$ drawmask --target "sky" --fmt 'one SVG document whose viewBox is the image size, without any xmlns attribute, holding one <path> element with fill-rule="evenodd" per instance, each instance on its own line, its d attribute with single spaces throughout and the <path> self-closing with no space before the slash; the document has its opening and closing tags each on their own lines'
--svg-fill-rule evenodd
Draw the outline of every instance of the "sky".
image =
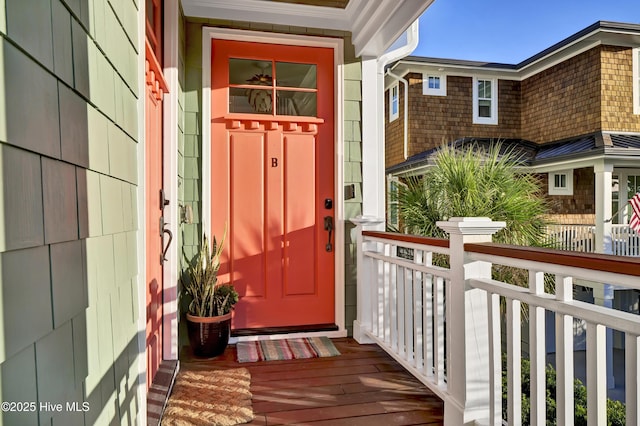
<svg viewBox="0 0 640 426">
<path fill-rule="evenodd" d="M 412 55 L 417 56 L 470 60 L 516 64 L 559 42 L 598 21 L 610 21 L 640 24 L 640 0 L 435 0 L 420 17 L 419 43 Z"/>
</svg>

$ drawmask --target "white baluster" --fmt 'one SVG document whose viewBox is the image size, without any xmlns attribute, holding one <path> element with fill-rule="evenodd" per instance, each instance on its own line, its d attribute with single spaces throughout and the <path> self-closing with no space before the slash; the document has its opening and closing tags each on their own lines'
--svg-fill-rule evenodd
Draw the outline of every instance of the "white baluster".
<svg viewBox="0 0 640 426">
<path fill-rule="evenodd" d="M 572 426 L 574 423 L 574 400 L 573 377 L 573 317 L 569 315 L 560 314 L 556 313 L 556 381 L 557 423 L 566 426 Z M 571 277 L 565 277 L 558 275 L 556 277 L 556 299 L 563 301 L 571 301 L 573 289 Z"/>
<path fill-rule="evenodd" d="M 607 376 L 606 359 L 607 355 L 606 344 L 606 328 L 602 325 L 587 322 L 587 353 L 586 355 L 587 403 L 588 426 L 592 426 L 603 425 L 607 423 L 607 414 L 606 410 L 607 402 Z"/>
<path fill-rule="evenodd" d="M 542 426 L 546 425 L 546 374 L 545 370 L 546 362 L 545 334 L 545 309 L 540 307 L 529 305 L 529 316 L 530 382 L 531 386 L 530 393 L 530 424 L 534 426 Z M 544 273 L 537 271 L 529 271 L 529 292 L 536 295 L 542 295 L 544 292 Z"/>
</svg>

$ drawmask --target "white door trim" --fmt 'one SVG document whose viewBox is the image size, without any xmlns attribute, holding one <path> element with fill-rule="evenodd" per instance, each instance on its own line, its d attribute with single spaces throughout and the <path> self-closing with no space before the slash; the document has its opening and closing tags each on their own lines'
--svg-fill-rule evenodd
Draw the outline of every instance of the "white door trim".
<svg viewBox="0 0 640 426">
<path fill-rule="evenodd" d="M 138 24 L 138 54 L 137 58 L 138 74 L 138 99 L 137 103 L 138 123 L 137 135 L 138 139 L 137 154 L 138 163 L 137 178 L 138 183 L 136 200 L 138 206 L 136 219 L 138 226 L 136 237 L 137 268 L 138 272 L 136 285 L 137 305 L 138 314 L 136 319 L 138 352 L 142 355 L 137 358 L 138 371 L 137 386 L 137 395 L 140 402 L 136 418 L 137 424 L 147 424 L 147 367 L 146 344 L 146 293 L 147 289 L 146 264 L 146 174 L 146 142 L 145 138 L 146 128 L 146 110 L 145 51 L 146 5 L 142 5 L 138 10 L 137 20 Z"/>
<path fill-rule="evenodd" d="M 179 108 L 178 104 L 179 78 L 178 72 L 179 60 L 179 25 L 180 13 L 178 0 L 164 0 L 164 65 L 163 73 L 168 86 L 168 91 L 163 98 L 163 189 L 170 202 L 164 210 L 165 229 L 172 231 L 173 241 L 167 250 L 166 259 L 163 268 L 163 360 L 177 360 L 179 353 L 178 330 L 178 287 L 180 264 L 180 251 L 178 247 L 180 222 L 178 204 L 178 132 Z"/>
<path fill-rule="evenodd" d="M 334 132 L 335 148 L 334 160 L 335 180 L 334 199 L 335 217 L 335 323 L 338 327 L 338 331 L 332 333 L 332 337 L 346 336 L 345 319 L 345 271 L 344 262 L 345 258 L 344 187 L 344 166 L 343 109 L 344 93 L 343 89 L 344 57 L 344 44 L 342 39 L 251 31 L 208 27 L 203 27 L 202 40 L 202 178 L 202 229 L 209 236 L 211 232 L 211 195 L 211 151 L 210 147 L 211 133 L 210 119 L 211 113 L 211 40 L 216 39 L 316 47 L 326 47 L 334 50 L 334 117 L 335 127 Z"/>
</svg>

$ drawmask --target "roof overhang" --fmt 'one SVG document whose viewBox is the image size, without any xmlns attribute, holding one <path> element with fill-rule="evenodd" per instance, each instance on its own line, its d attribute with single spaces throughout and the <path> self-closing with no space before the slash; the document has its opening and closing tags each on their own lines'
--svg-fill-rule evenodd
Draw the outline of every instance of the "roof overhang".
<svg viewBox="0 0 640 426">
<path fill-rule="evenodd" d="M 599 21 L 535 55 L 517 64 L 509 64 L 422 57 L 408 57 L 394 64 L 393 69 L 395 74 L 402 75 L 412 72 L 431 72 L 450 75 L 463 76 L 478 76 L 495 77 L 500 79 L 521 81 L 552 67 L 599 45 L 606 45 L 632 47 L 640 47 L 640 24 L 631 24 Z"/>
<path fill-rule="evenodd" d="M 185 17 L 226 20 L 304 28 L 344 31 L 351 32 L 356 56 L 369 57 L 380 57 L 401 34 L 418 18 L 434 0 L 350 0 L 345 8 L 332 7 L 259 0 L 181 0 Z"/>
<path fill-rule="evenodd" d="M 560 170 L 593 167 L 598 164 L 606 163 L 618 168 L 637 168 L 640 163 L 640 133 L 622 133 L 596 132 L 574 138 L 553 142 L 548 144 L 538 145 L 528 141 L 516 139 L 505 139 L 500 141 L 505 152 L 513 150 L 525 162 L 522 167 L 532 172 L 543 173 Z M 440 148 L 433 148 L 414 155 L 401 163 L 388 167 L 385 172 L 388 175 L 403 177 L 423 174 L 428 169 L 435 166 L 435 158 Z M 473 146 L 486 149 L 494 140 L 486 138 L 462 138 L 447 144 L 456 149 Z"/>
<path fill-rule="evenodd" d="M 616 168 L 637 168 L 640 163 L 640 150 L 636 149 L 632 150 L 626 149 L 599 148 L 596 152 L 592 151 L 583 155 L 577 155 L 573 157 L 568 156 L 551 160 L 533 163 L 530 167 L 531 171 L 542 173 L 555 171 L 565 169 L 576 169 L 590 167 L 600 163 L 608 163 L 612 165 Z"/>
</svg>

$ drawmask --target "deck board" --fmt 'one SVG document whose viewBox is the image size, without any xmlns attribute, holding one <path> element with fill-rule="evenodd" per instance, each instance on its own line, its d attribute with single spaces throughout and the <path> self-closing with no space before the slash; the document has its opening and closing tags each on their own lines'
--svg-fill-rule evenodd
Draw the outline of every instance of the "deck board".
<svg viewBox="0 0 640 426">
<path fill-rule="evenodd" d="M 443 402 L 376 345 L 360 345 L 351 338 L 333 340 L 341 355 L 336 357 L 299 360 L 240 363 L 236 362 L 235 347 L 230 346 L 223 355 L 212 360 L 195 359 L 185 350 L 181 359 L 181 369 L 208 368 L 215 369 L 245 367 L 251 372 L 251 388 L 255 418 L 251 425 L 308 424 L 316 426 L 329 425 L 377 426 L 412 425 L 443 425 Z"/>
</svg>

